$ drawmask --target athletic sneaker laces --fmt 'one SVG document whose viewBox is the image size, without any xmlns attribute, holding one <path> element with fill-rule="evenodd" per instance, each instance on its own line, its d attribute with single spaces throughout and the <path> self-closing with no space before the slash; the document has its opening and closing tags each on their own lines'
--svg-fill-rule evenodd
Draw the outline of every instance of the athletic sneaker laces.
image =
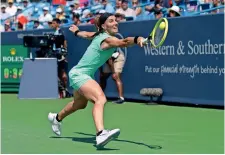
<svg viewBox="0 0 225 155">
<path fill-rule="evenodd" d="M 118 137 L 120 133 L 120 129 L 114 129 L 112 130 L 103 130 L 101 134 L 97 136 L 96 137 L 96 145 L 97 147 L 101 147 L 105 146 L 108 142 Z"/>
<path fill-rule="evenodd" d="M 52 130 L 56 135 L 60 136 L 61 134 L 61 123 L 56 120 L 56 118 L 57 114 L 53 113 L 49 113 L 48 118 L 50 122 L 52 125 Z"/>
</svg>

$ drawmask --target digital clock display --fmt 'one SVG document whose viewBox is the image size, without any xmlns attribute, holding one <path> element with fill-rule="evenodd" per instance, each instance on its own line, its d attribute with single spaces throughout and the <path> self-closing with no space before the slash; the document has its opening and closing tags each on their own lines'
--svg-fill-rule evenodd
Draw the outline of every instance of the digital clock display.
<svg viewBox="0 0 225 155">
<path fill-rule="evenodd" d="M 22 75 L 22 68 L 4 68 L 3 70 L 4 74 L 3 72 L 4 77 L 2 77 L 6 80 L 7 79 L 13 79 L 11 80 L 16 79 L 14 80 L 20 79 L 20 78 Z"/>
</svg>

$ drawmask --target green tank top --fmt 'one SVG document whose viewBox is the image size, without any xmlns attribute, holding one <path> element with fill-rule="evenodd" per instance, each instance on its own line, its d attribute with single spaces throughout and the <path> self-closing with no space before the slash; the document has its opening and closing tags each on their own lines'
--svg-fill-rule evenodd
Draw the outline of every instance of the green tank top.
<svg viewBox="0 0 225 155">
<path fill-rule="evenodd" d="M 102 50 L 100 46 L 101 46 L 102 40 L 103 42 L 106 38 L 111 37 L 109 34 L 105 33 L 102 33 L 100 34 L 94 38 L 89 46 L 81 59 L 76 66 L 73 67 L 72 70 L 75 70 L 79 72 L 80 73 L 86 74 L 92 77 L 94 77 L 94 75 L 98 68 L 102 66 L 112 55 L 116 48 L 111 48 L 106 50 Z"/>
</svg>

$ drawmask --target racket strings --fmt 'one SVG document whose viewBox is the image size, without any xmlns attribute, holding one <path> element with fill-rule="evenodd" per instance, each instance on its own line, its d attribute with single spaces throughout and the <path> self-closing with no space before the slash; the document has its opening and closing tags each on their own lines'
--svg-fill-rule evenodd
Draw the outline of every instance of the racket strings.
<svg viewBox="0 0 225 155">
<path fill-rule="evenodd" d="M 156 45 L 160 44 L 161 41 L 164 35 L 165 30 L 163 29 L 162 31 L 158 26 L 155 32 L 154 39 L 154 44 Z"/>
<path fill-rule="evenodd" d="M 158 27 L 156 30 L 154 37 L 154 44 L 156 45 L 160 44 L 160 43 L 162 39 L 164 34 L 164 30 L 162 30 Z"/>
</svg>

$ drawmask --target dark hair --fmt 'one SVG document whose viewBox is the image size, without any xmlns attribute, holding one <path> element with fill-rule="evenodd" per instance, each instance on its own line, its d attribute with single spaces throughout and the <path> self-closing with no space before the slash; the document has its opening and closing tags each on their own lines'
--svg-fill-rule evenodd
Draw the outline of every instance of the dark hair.
<svg viewBox="0 0 225 155">
<path fill-rule="evenodd" d="M 51 21 L 53 22 L 54 20 L 57 24 L 61 24 L 61 23 L 60 19 L 56 18 L 55 18 Z"/>
<path fill-rule="evenodd" d="M 162 11 L 161 9 L 157 9 L 155 6 L 153 9 L 154 14 L 157 15 L 163 12 Z"/>
<path fill-rule="evenodd" d="M 79 19 L 80 17 L 80 15 L 76 13 L 74 15 L 73 13 L 73 18 L 75 18 Z"/>
<path fill-rule="evenodd" d="M 171 12 L 175 13 L 175 17 L 177 17 L 181 15 L 176 12 L 172 10 L 168 11 Z M 170 14 L 168 14 L 169 16 L 170 18 Z"/>
<path fill-rule="evenodd" d="M 35 19 L 34 24 L 36 23 L 38 24 L 41 23 L 37 20 L 36 21 Z"/>
<path fill-rule="evenodd" d="M 128 3 L 128 0 L 122 0 L 122 3 Z"/>
<path fill-rule="evenodd" d="M 23 28 L 23 24 L 20 22 L 18 22 L 17 27 L 18 28 Z"/>
<path fill-rule="evenodd" d="M 116 12 L 115 17 L 120 17 L 124 18 L 126 16 L 123 14 L 117 13 Z"/>
<path fill-rule="evenodd" d="M 98 20 L 98 23 L 96 24 L 98 28 L 98 32 L 97 32 L 92 36 L 95 37 L 101 33 L 103 33 L 104 30 L 103 30 L 102 26 L 108 18 L 109 17 L 114 15 L 110 13 L 104 13 L 102 14 L 101 14 Z"/>
</svg>

